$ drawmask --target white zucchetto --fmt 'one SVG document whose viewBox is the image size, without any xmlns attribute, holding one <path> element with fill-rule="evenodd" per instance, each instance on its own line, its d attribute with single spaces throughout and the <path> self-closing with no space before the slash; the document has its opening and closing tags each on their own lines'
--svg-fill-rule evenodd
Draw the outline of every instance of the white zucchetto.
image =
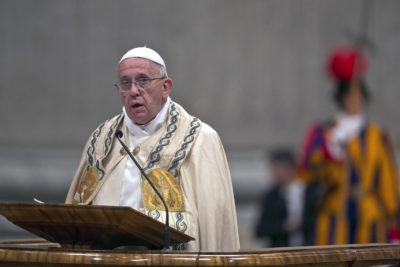
<svg viewBox="0 0 400 267">
<path fill-rule="evenodd" d="M 120 63 L 124 60 L 128 58 L 144 58 L 154 62 L 166 68 L 165 62 L 162 58 L 157 52 L 152 49 L 145 47 L 137 47 L 130 50 L 123 55 L 119 62 Z"/>
</svg>

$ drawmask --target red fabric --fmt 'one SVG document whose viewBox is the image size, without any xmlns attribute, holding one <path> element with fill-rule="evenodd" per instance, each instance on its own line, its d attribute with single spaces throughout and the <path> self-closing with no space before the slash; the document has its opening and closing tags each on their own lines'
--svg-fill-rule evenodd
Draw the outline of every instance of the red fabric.
<svg viewBox="0 0 400 267">
<path fill-rule="evenodd" d="M 335 48 L 329 57 L 328 62 L 328 73 L 334 78 L 338 80 L 350 81 L 354 78 L 356 79 L 360 78 L 365 75 L 367 68 L 367 63 L 366 59 L 362 53 L 357 48 L 349 46 L 340 46 Z"/>
<path fill-rule="evenodd" d="M 399 226 L 395 226 L 397 227 L 394 227 L 390 230 L 389 235 L 389 239 L 391 243 L 400 243 L 400 230 Z"/>
<path fill-rule="evenodd" d="M 318 130 L 318 125 L 315 123 L 309 127 L 305 138 L 303 142 L 300 157 L 298 168 L 303 169 L 304 167 L 305 169 L 308 164 L 309 158 L 312 151 L 312 149 Z"/>
</svg>

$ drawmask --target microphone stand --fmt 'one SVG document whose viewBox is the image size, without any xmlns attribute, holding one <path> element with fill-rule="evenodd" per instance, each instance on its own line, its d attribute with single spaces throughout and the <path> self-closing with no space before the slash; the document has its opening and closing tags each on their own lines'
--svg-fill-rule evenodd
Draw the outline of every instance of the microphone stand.
<svg viewBox="0 0 400 267">
<path fill-rule="evenodd" d="M 164 229 L 164 250 L 169 250 L 170 248 L 170 239 L 169 218 L 169 211 L 164 199 L 151 181 L 146 174 L 143 169 L 136 160 L 127 147 L 120 138 L 123 136 L 122 131 L 118 130 L 115 135 L 122 146 L 128 154 L 129 156 L 135 164 L 140 171 L 143 177 L 145 177 L 145 178 L 157 195 L 161 200 L 165 208 L 166 214 L 166 221 Z"/>
</svg>

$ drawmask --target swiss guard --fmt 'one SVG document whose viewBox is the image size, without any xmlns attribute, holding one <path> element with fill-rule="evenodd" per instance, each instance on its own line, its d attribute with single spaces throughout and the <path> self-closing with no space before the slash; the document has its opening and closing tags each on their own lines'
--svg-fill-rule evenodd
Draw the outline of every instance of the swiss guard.
<svg viewBox="0 0 400 267">
<path fill-rule="evenodd" d="M 366 107 L 370 99 L 370 95 L 364 79 L 367 67 L 366 59 L 358 48 L 351 46 L 342 46 L 335 48 L 328 60 L 328 70 L 336 85 L 334 93 L 334 99 L 338 108 L 337 113 L 329 120 L 313 124 L 309 129 L 304 140 L 300 156 L 299 169 L 299 176 L 309 183 L 317 183 L 321 185 L 321 196 L 317 204 L 316 213 L 314 240 L 316 245 L 359 243 L 379 243 L 388 242 L 389 232 L 395 225 L 395 218 L 398 208 L 398 184 L 393 141 L 389 134 L 378 125 L 367 118 Z"/>
</svg>

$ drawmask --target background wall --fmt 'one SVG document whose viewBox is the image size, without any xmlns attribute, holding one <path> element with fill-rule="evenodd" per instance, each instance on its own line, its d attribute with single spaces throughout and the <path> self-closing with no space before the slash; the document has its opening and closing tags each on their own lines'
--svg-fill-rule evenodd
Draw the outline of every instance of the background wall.
<svg viewBox="0 0 400 267">
<path fill-rule="evenodd" d="M 0 0 L 0 182 L 0 200 L 31 201 L 33 196 L 55 202 L 62 202 L 80 157 L 81 149 L 91 131 L 102 121 L 121 111 L 121 106 L 118 93 L 115 89 L 117 63 L 122 54 L 132 47 L 146 45 L 156 50 L 163 56 L 174 83 L 172 98 L 218 131 L 225 146 L 230 163 L 238 205 L 238 214 L 245 246 L 257 246 L 251 239 L 251 226 L 257 215 L 256 197 L 268 183 L 268 174 L 263 161 L 263 150 L 280 145 L 298 147 L 307 125 L 314 120 L 327 118 L 335 109 L 331 101 L 332 84 L 325 74 L 325 56 L 338 44 L 349 42 L 360 28 L 363 8 L 369 3 L 368 28 L 367 33 L 375 47 L 374 53 L 368 53 L 369 67 L 367 81 L 374 97 L 369 108 L 370 117 L 391 130 L 396 140 L 400 140 L 400 126 L 398 122 L 400 91 L 400 33 L 400 2 L 395 0 L 348 1 L 340 0 L 205 1 L 169 0 L 165 1 L 47 0 Z M 0 234 L 11 234 L 13 227 L 0 225 Z"/>
</svg>

